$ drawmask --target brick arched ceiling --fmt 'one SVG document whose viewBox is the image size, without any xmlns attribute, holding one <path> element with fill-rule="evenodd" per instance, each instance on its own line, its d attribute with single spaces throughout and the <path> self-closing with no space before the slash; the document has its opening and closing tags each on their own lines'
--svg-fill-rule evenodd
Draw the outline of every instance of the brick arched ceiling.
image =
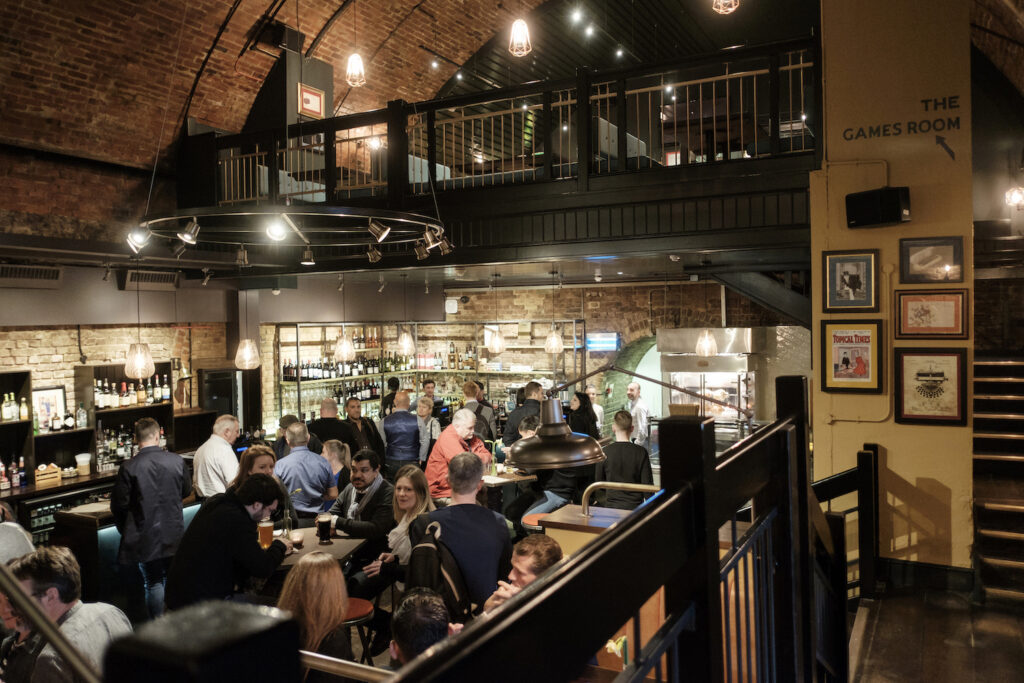
<svg viewBox="0 0 1024 683">
<path fill-rule="evenodd" d="M 971 9 L 972 41 L 1002 72 L 1016 87 L 1019 92 L 1024 93 L 1024 0 L 973 0 Z"/>
</svg>

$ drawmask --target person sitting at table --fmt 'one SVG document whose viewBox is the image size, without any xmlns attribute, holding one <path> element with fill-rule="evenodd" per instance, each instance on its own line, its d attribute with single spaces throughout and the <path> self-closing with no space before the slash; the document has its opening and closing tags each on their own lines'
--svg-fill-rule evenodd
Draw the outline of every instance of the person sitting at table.
<svg viewBox="0 0 1024 683">
<path fill-rule="evenodd" d="M 484 463 L 473 453 L 464 452 L 452 458 L 448 468 L 448 478 L 452 496 L 450 505 L 419 516 L 410 526 L 410 541 L 413 548 L 421 541 L 430 522 L 438 522 L 441 528 L 440 537 L 455 559 L 466 585 L 470 600 L 476 605 L 481 605 L 496 590 L 498 578 L 507 574 L 510 567 L 511 545 L 507 523 L 504 516 L 476 503 L 477 495 L 483 484 Z M 463 411 L 456 414 L 457 421 Z M 471 412 L 465 411 L 474 419 Z"/>
<path fill-rule="evenodd" d="M 416 415 L 410 412 L 410 397 L 407 391 L 398 391 L 395 396 L 394 403 L 394 411 L 382 420 L 382 428 L 385 435 L 386 447 L 385 457 L 386 477 L 393 482 L 397 471 L 404 466 L 418 461 L 420 445 L 419 423 Z"/>
<path fill-rule="evenodd" d="M 269 517 L 277 511 L 286 495 L 282 487 L 272 476 L 265 474 L 252 474 L 238 488 L 215 496 L 206 501 L 186 530 L 169 569 L 164 600 L 168 609 L 177 609 L 208 599 L 239 599 L 239 587 L 244 587 L 249 577 L 264 578 L 270 577 L 293 547 L 287 538 L 274 539 L 267 549 L 260 548 L 257 533 L 257 522 Z"/>
<path fill-rule="evenodd" d="M 517 496 L 504 510 L 506 517 L 513 522 L 515 537 L 525 537 L 527 533 L 520 522 L 526 510 L 543 497 L 543 492 L 536 480 L 529 480 L 517 482 Z M 528 438 L 534 436 L 540 425 L 540 419 L 538 415 L 529 415 L 521 420 L 518 427 L 520 438 Z"/>
<path fill-rule="evenodd" d="M 492 457 L 482 440 L 474 434 L 476 417 L 473 411 L 463 408 L 456 412 L 450 425 L 443 430 L 430 454 L 425 472 L 430 486 L 431 497 L 438 508 L 448 504 L 452 497 L 452 489 L 449 484 L 448 471 L 450 461 L 460 453 L 469 452 L 475 453 L 484 465 L 489 465 Z"/>
<path fill-rule="evenodd" d="M 299 527 L 312 527 L 315 516 L 322 511 L 323 503 L 337 499 L 338 492 L 330 466 L 322 456 L 314 453 L 307 448 L 309 437 L 306 425 L 300 421 L 288 427 L 285 437 L 291 449 L 290 453 L 275 464 L 274 472 L 284 485 L 299 518 Z"/>
<path fill-rule="evenodd" d="M 415 518 L 424 513 L 435 509 L 429 495 L 428 485 L 423 471 L 414 465 L 407 465 L 398 470 L 394 487 L 393 508 L 393 515 L 397 525 L 389 532 L 387 552 L 382 553 L 375 561 L 364 567 L 363 571 L 367 577 L 381 576 L 389 581 L 399 581 L 398 589 L 402 589 L 401 583 L 404 579 L 412 548 L 409 533 L 409 526 Z"/>
<path fill-rule="evenodd" d="M 351 452 L 348 445 L 338 440 L 332 439 L 324 442 L 322 455 L 327 461 L 334 475 L 334 484 L 338 491 L 342 491 L 350 482 L 351 460 Z M 327 511 L 332 507 L 334 500 L 323 502 L 322 510 Z"/>
<path fill-rule="evenodd" d="M 329 511 L 332 517 L 332 528 L 353 538 L 367 539 L 367 543 L 362 546 L 352 558 L 347 574 L 350 577 L 359 572 L 361 568 L 376 560 L 386 547 L 388 533 L 395 525 L 393 510 L 393 486 L 380 475 L 380 458 L 372 449 L 362 449 L 353 456 L 351 482 L 339 496 Z M 350 588 L 349 593 L 355 597 L 360 597 L 358 593 Z"/>
<path fill-rule="evenodd" d="M 405 665 L 435 644 L 461 630 L 462 625 L 450 623 L 447 609 L 441 596 L 435 592 L 425 588 L 416 588 L 407 592 L 397 606 L 391 619 L 391 631 L 393 635 L 390 645 L 390 657 L 401 665 Z"/>
<path fill-rule="evenodd" d="M 596 478 L 600 481 L 605 481 L 644 484 L 653 484 L 653 476 L 647 449 L 630 441 L 633 425 L 632 415 L 627 411 L 621 410 L 614 414 L 612 425 L 615 441 L 603 449 L 607 459 L 596 466 Z M 637 507 L 650 495 L 643 492 L 608 490 L 605 494 L 602 506 L 616 509 L 631 510 Z"/>
<path fill-rule="evenodd" d="M 419 432 L 419 441 L 418 462 L 421 469 L 425 468 L 429 455 L 441 433 L 440 423 L 437 418 L 433 416 L 433 399 L 423 396 L 417 400 L 416 409 L 417 421 Z"/>
<path fill-rule="evenodd" d="M 349 630 L 343 627 L 347 615 L 349 600 L 341 568 L 336 558 L 322 551 L 314 551 L 302 557 L 291 569 L 285 579 L 277 607 L 290 612 L 300 627 L 300 649 L 338 659 L 353 661 L 353 656 Z M 304 669 L 304 683 L 324 683 L 339 680 L 330 674 L 312 669 Z"/>
<path fill-rule="evenodd" d="M 544 534 L 533 534 L 521 540 L 514 546 L 511 562 L 512 568 L 508 576 L 508 582 L 498 581 L 498 589 L 484 602 L 484 612 L 490 612 L 534 581 L 540 575 L 559 562 L 563 556 L 562 549 L 556 540 Z"/>
<path fill-rule="evenodd" d="M 274 452 L 270 446 L 260 444 L 249 447 L 240 457 L 238 474 L 229 486 L 227 490 L 237 490 L 252 474 L 264 474 L 273 476 L 276 459 Z M 284 517 L 288 517 L 292 528 L 298 528 L 298 518 L 289 496 L 283 498 L 284 508 L 280 514 L 281 520 L 275 520 L 275 529 L 284 527 Z"/>
<path fill-rule="evenodd" d="M 30 681 L 36 658 L 45 643 L 40 633 L 33 631 L 30 623 L 21 613 L 14 609 L 6 595 L 0 592 L 0 617 L 7 635 L 0 646 L 0 671 L 5 681 Z"/>
<path fill-rule="evenodd" d="M 0 563 L 6 563 L 11 560 L 33 551 L 34 547 L 31 536 L 18 522 L 11 507 L 5 502 L 0 502 Z"/>
<path fill-rule="evenodd" d="M 276 439 L 273 444 L 275 454 L 277 461 L 283 458 L 290 452 L 290 448 L 285 437 L 287 429 L 292 425 L 300 422 L 299 418 L 295 415 L 289 414 L 281 417 L 279 421 L 279 428 L 276 433 Z M 311 451 L 318 454 L 322 452 L 322 442 L 316 435 L 311 433 L 307 447 Z"/>
</svg>

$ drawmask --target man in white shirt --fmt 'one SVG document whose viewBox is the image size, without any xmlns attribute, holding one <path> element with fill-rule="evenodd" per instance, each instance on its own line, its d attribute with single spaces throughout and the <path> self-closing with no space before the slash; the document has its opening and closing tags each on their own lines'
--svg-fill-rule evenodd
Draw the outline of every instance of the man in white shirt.
<svg viewBox="0 0 1024 683">
<path fill-rule="evenodd" d="M 628 408 L 633 420 L 633 428 L 632 437 L 634 443 L 650 451 L 649 434 L 649 411 L 647 405 L 640 396 L 640 385 L 634 382 L 629 384 L 627 388 Z"/>
<path fill-rule="evenodd" d="M 236 476 L 238 471 L 238 458 L 232 446 L 240 432 L 237 418 L 230 415 L 223 415 L 218 417 L 214 424 L 211 437 L 195 452 L 193 463 L 194 475 L 193 480 L 198 498 L 207 498 L 219 493 L 223 493 Z"/>
<path fill-rule="evenodd" d="M 587 385 L 585 392 L 589 398 L 596 417 L 596 422 L 599 433 L 602 433 L 604 412 L 603 407 L 597 403 L 597 388 L 593 385 Z"/>
</svg>

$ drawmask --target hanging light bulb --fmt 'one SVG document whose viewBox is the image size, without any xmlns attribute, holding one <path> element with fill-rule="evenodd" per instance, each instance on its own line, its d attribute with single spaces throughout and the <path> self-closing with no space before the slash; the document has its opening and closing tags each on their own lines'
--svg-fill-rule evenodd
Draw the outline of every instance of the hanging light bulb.
<svg viewBox="0 0 1024 683">
<path fill-rule="evenodd" d="M 696 346 L 696 355 L 703 357 L 712 357 L 716 356 L 718 351 L 717 346 L 717 342 L 711 328 L 704 328 L 700 334 Z"/>
<path fill-rule="evenodd" d="M 515 57 L 522 57 L 528 54 L 532 51 L 532 46 L 528 26 L 525 20 L 521 19 L 517 19 L 512 26 L 508 51 Z"/>
<path fill-rule="evenodd" d="M 551 330 L 546 337 L 544 347 L 545 352 L 549 354 L 555 354 L 562 353 L 564 349 L 563 339 L 560 333 L 555 328 L 554 323 Z"/>
<path fill-rule="evenodd" d="M 712 0 L 712 9 L 719 14 L 730 14 L 739 8 L 740 0 Z"/>
<path fill-rule="evenodd" d="M 353 53 L 348 59 L 346 73 L 346 81 L 352 88 L 364 86 L 366 82 L 365 72 L 362 57 L 357 53 Z"/>
<path fill-rule="evenodd" d="M 406 330 L 400 334 L 398 341 L 398 350 L 401 355 L 412 355 L 415 351 L 415 346 L 414 341 L 410 333 Z"/>
<path fill-rule="evenodd" d="M 255 340 L 250 337 L 240 340 L 234 361 L 236 368 L 244 370 L 250 370 L 258 368 L 261 363 L 259 351 Z"/>
<path fill-rule="evenodd" d="M 500 324 L 496 325 L 496 329 L 492 330 L 487 345 L 487 349 L 491 355 L 496 355 L 500 354 L 506 350 L 506 342 L 504 337 L 500 330 Z"/>
<path fill-rule="evenodd" d="M 1019 209 L 1024 208 L 1024 187 L 1013 187 L 1005 193 L 1005 200 L 1008 205 L 1016 207 Z"/>
<path fill-rule="evenodd" d="M 350 362 L 355 360 L 356 356 L 356 351 L 353 343 L 344 328 L 336 343 L 334 353 L 334 360 L 338 362 Z"/>
<path fill-rule="evenodd" d="M 124 372 L 127 377 L 140 380 L 147 378 L 155 374 L 155 367 L 151 352 L 148 344 L 139 342 L 131 344 L 126 357 Z"/>
</svg>

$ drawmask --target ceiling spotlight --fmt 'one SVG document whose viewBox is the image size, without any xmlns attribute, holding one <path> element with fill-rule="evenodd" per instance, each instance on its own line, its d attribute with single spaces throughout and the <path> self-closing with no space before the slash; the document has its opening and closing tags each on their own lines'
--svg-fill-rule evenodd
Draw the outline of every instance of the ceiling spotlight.
<svg viewBox="0 0 1024 683">
<path fill-rule="evenodd" d="M 387 283 L 384 279 L 384 275 L 380 273 L 379 280 L 380 285 L 378 289 L 378 293 L 382 293 L 385 288 Z"/>
<path fill-rule="evenodd" d="M 577 23 L 582 20 L 583 14 L 581 9 L 577 8 L 571 13 L 571 19 L 573 23 Z"/>
<path fill-rule="evenodd" d="M 244 246 L 240 246 L 240 247 L 236 253 L 236 265 L 243 267 L 249 266 L 249 262 L 248 258 L 247 251 Z"/>
<path fill-rule="evenodd" d="M 382 242 L 388 235 L 391 229 L 390 226 L 385 225 L 378 221 L 370 219 L 368 229 L 370 233 L 378 243 Z"/>
<path fill-rule="evenodd" d="M 280 289 L 275 287 L 275 288 L 272 289 L 272 293 L 275 297 L 276 296 L 280 295 L 281 291 Z"/>
<path fill-rule="evenodd" d="M 367 250 L 367 256 L 370 263 L 377 263 L 382 259 L 382 255 L 379 249 L 372 245 L 370 245 Z"/>
<path fill-rule="evenodd" d="M 457 72 L 455 76 L 456 79 L 460 81 L 463 79 L 463 76 L 461 72 Z"/>
<path fill-rule="evenodd" d="M 431 64 L 431 68 L 434 69 L 438 69 L 439 67 L 439 62 L 436 60 L 432 60 Z"/>
<path fill-rule="evenodd" d="M 369 138 L 369 147 L 373 150 L 378 150 L 382 147 L 382 143 L 380 138 L 376 136 Z"/>
<path fill-rule="evenodd" d="M 272 218 L 266 228 L 266 233 L 268 237 L 275 241 L 279 241 L 284 240 L 287 235 L 287 228 L 282 218 Z"/>
<path fill-rule="evenodd" d="M 667 85 L 665 88 L 665 92 L 669 94 L 670 94 L 673 92 L 673 88 L 671 85 Z"/>
<path fill-rule="evenodd" d="M 802 121 L 806 121 L 807 120 L 807 116 L 806 113 L 801 113 L 801 119 Z"/>
<path fill-rule="evenodd" d="M 177 233 L 177 237 L 183 242 L 189 245 L 195 245 L 200 229 L 200 227 L 195 218 L 193 217 L 184 230 Z"/>
<path fill-rule="evenodd" d="M 672 102 L 676 101 L 676 95 L 672 95 L 671 100 Z"/>
<path fill-rule="evenodd" d="M 109 280 L 111 273 L 111 267 L 108 263 L 105 266 L 105 272 L 102 278 L 103 282 L 109 281 Z"/>
<path fill-rule="evenodd" d="M 134 253 L 138 254 L 144 247 L 150 238 L 152 233 L 147 225 L 141 224 L 131 230 L 127 238 L 127 243 Z"/>
<path fill-rule="evenodd" d="M 599 267 L 595 269 L 594 277 L 594 281 L 598 283 L 599 283 L 603 280 L 603 276 L 600 267 Z"/>
<path fill-rule="evenodd" d="M 307 246 L 304 250 L 300 262 L 301 265 L 306 266 L 311 266 L 315 265 L 315 261 L 312 249 Z"/>
<path fill-rule="evenodd" d="M 523 103 L 522 106 L 522 108 L 524 111 L 528 109 L 528 107 L 527 103 Z"/>
<path fill-rule="evenodd" d="M 439 247 L 439 251 L 441 255 L 446 255 L 450 254 L 454 250 L 452 245 L 447 237 L 443 237 L 440 242 Z"/>
<path fill-rule="evenodd" d="M 339 274 L 339 280 L 337 290 L 339 292 L 343 292 L 344 290 L 344 276 L 343 274 Z"/>
<path fill-rule="evenodd" d="M 624 55 L 624 51 L 621 47 L 616 50 L 615 56 L 618 58 L 622 58 Z"/>
<path fill-rule="evenodd" d="M 417 241 L 414 245 L 414 251 L 417 260 L 424 260 L 428 258 L 429 254 L 427 247 L 421 242 Z"/>
<path fill-rule="evenodd" d="M 177 259 L 181 257 L 187 249 L 188 245 L 183 243 L 176 246 L 172 253 L 173 257 Z"/>
<path fill-rule="evenodd" d="M 440 242 L 436 234 L 432 229 L 428 228 L 424 233 L 423 238 L 425 245 L 427 249 L 431 249 L 439 246 Z"/>
<path fill-rule="evenodd" d="M 569 124 L 563 124 L 562 127 L 562 131 L 568 131 L 569 126 L 567 125 Z"/>
<path fill-rule="evenodd" d="M 212 276 L 212 271 L 208 268 L 203 268 L 202 271 L 204 276 L 201 283 L 202 286 L 207 286 Z"/>
<path fill-rule="evenodd" d="M 587 37 L 591 37 L 594 33 L 595 30 L 593 24 L 587 26 L 585 30 L 585 34 Z"/>
</svg>

